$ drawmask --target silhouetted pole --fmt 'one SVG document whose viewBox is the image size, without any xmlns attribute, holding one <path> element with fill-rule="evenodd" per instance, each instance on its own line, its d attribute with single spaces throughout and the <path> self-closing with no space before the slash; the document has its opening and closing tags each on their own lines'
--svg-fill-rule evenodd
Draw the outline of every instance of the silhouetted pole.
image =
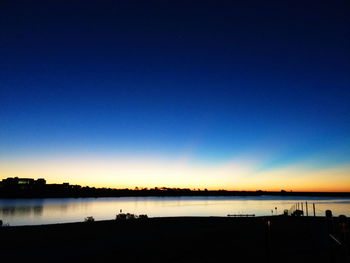
<svg viewBox="0 0 350 263">
<path fill-rule="evenodd" d="M 271 252 L 271 222 L 272 221 L 268 220 L 266 222 L 266 251 L 267 249 L 266 258 L 266 262 L 269 263 L 271 260 L 271 254 L 270 256 Z"/>
<path fill-rule="evenodd" d="M 304 213 L 303 206 L 303 202 L 301 202 L 301 209 Z"/>
<path fill-rule="evenodd" d="M 340 229 L 342 234 L 342 240 L 344 243 L 347 239 L 346 236 L 347 232 L 346 234 L 347 230 L 346 232 L 347 227 L 346 216 L 344 215 L 340 215 L 339 218 Z"/>
<path fill-rule="evenodd" d="M 314 216 L 316 216 L 315 209 L 315 204 L 313 202 L 313 212 Z"/>
<path fill-rule="evenodd" d="M 326 218 L 327 222 L 328 236 L 329 236 L 328 240 L 329 246 L 329 258 L 330 262 L 334 262 L 335 257 L 334 244 L 331 239 L 333 236 L 333 240 L 334 240 L 333 231 L 333 224 L 332 211 L 330 210 L 326 210 L 325 213 Z M 335 240 L 337 240 L 336 238 Z"/>
<path fill-rule="evenodd" d="M 306 214 L 307 217 L 308 215 L 308 206 L 307 202 L 305 202 Z"/>
</svg>

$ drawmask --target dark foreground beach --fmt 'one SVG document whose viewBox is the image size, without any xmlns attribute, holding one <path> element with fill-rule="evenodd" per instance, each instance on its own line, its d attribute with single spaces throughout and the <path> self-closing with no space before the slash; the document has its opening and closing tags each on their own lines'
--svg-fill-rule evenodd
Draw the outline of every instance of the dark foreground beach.
<svg viewBox="0 0 350 263">
<path fill-rule="evenodd" d="M 238 218 L 200 217 L 156 218 L 116 221 L 101 221 L 38 226 L 4 227 L 0 228 L 0 238 L 1 262 L 349 262 L 349 219 L 345 219 L 345 223 L 339 222 L 339 218 L 330 219 L 318 217 L 275 217 Z M 330 234 L 342 243 L 341 245 L 331 238 Z"/>
</svg>

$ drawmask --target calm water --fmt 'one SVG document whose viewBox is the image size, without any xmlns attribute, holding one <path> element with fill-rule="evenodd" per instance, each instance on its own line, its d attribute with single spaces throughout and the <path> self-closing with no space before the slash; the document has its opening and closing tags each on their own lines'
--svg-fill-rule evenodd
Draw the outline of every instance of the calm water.
<svg viewBox="0 0 350 263">
<path fill-rule="evenodd" d="M 150 217 L 175 216 L 226 216 L 229 214 L 254 214 L 257 216 L 267 215 L 276 214 L 275 206 L 277 209 L 277 214 L 281 214 L 284 209 L 289 209 L 294 203 L 308 201 L 309 205 L 309 214 L 312 214 L 312 208 L 311 204 L 315 202 L 317 215 L 324 215 L 326 209 L 331 209 L 334 215 L 344 214 L 350 217 L 350 198 L 318 198 L 262 196 L 260 197 L 132 197 L 110 198 L 71 198 L 49 199 L 0 199 L 0 218 L 5 224 L 14 225 L 31 225 L 83 221 L 85 217 L 92 216 L 97 220 L 114 219 L 121 208 L 125 213 L 146 214 Z"/>
</svg>

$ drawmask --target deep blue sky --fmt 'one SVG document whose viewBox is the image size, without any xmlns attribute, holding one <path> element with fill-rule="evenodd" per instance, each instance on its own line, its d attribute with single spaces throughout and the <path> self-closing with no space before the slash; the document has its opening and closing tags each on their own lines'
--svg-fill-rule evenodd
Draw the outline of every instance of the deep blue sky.
<svg viewBox="0 0 350 263">
<path fill-rule="evenodd" d="M 235 1 L 120 1 L 5 1 L 0 2 L 0 156 L 43 155 L 55 152 L 96 153 L 179 155 L 188 152 L 199 160 L 220 162 L 250 151 L 256 154 L 273 156 L 265 167 L 291 162 L 322 154 L 322 162 L 349 163 L 350 139 L 350 1 L 345 1 Z"/>
</svg>

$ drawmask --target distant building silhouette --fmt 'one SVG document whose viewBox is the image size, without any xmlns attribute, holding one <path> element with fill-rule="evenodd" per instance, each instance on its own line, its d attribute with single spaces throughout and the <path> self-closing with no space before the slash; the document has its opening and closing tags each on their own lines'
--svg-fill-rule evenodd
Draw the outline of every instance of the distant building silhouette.
<svg viewBox="0 0 350 263">
<path fill-rule="evenodd" d="M 0 186 L 4 188 L 30 189 L 38 187 L 42 187 L 46 185 L 46 180 L 42 178 L 37 179 L 37 180 L 30 178 L 21 178 L 16 177 L 12 178 L 8 178 L 4 179 L 0 182 Z"/>
</svg>

